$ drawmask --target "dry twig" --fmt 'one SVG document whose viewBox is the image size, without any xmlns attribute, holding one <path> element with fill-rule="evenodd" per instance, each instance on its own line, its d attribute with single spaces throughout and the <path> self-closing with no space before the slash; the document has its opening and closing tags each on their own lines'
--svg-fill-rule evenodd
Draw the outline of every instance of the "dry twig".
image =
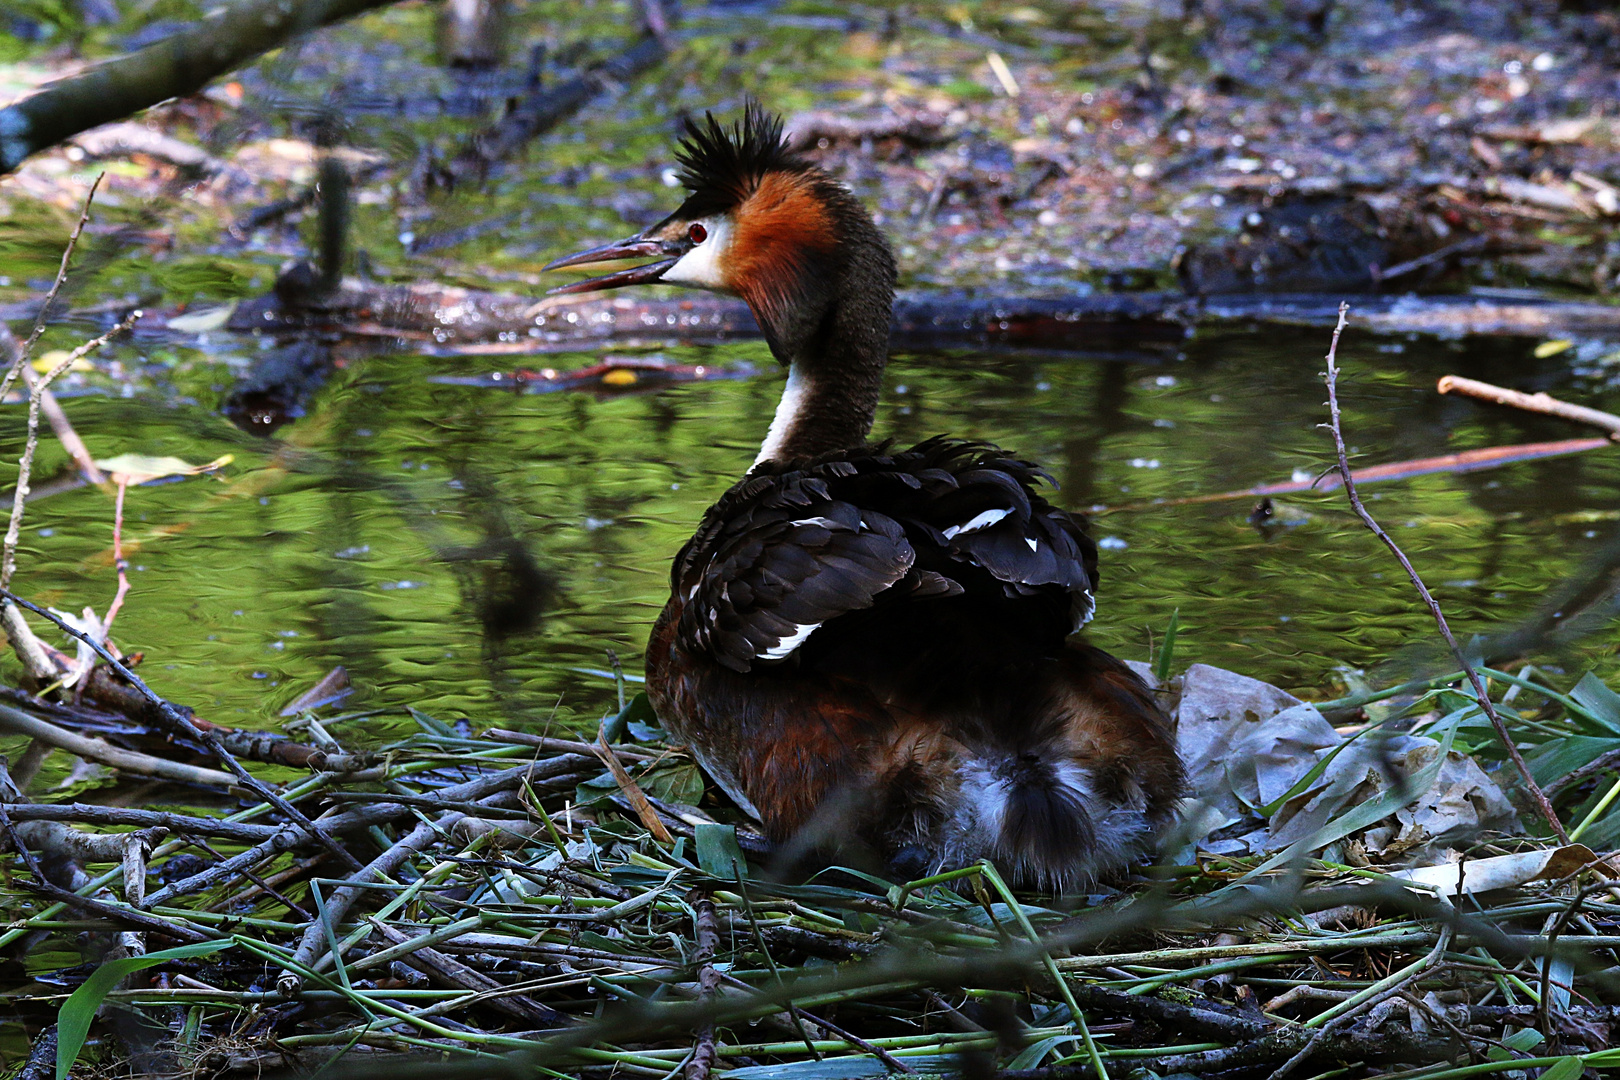
<svg viewBox="0 0 1620 1080">
<path fill-rule="evenodd" d="M 1458 376 L 1446 375 L 1439 380 L 1437 389 L 1440 394 L 1460 394 L 1520 409 L 1554 416 L 1599 428 L 1609 432 L 1612 439 L 1620 439 L 1620 416 L 1600 410 L 1571 404 L 1554 398 L 1544 393 L 1529 394 Z"/>
<path fill-rule="evenodd" d="M 277 792 L 249 773 L 225 747 L 218 732 L 210 728 L 199 728 L 188 715 L 152 691 L 143 681 L 91 636 L 68 624 L 58 616 L 18 596 L 4 587 L 0 587 L 0 597 L 10 609 L 14 605 L 22 607 L 48 620 L 64 632 L 87 645 L 152 705 L 158 717 L 171 727 L 187 737 L 202 742 L 213 754 L 242 784 L 294 823 L 305 829 L 346 865 L 358 869 L 361 864 L 349 851 L 338 844 L 325 829 L 315 823 Z"/>
<path fill-rule="evenodd" d="M 12 349 L 11 363 L 0 383 L 0 400 L 20 375 L 29 383 L 27 436 L 15 488 L 11 515 L 0 552 L 0 588 L 8 584 L 15 570 L 16 552 L 38 436 L 38 423 L 50 382 L 79 358 L 109 340 L 111 333 L 82 346 L 43 378 L 35 378 L 27 368 L 32 348 L 43 332 L 50 309 L 66 278 L 72 255 L 89 217 L 90 209 L 103 174 L 93 182 L 63 252 L 56 277 L 40 307 L 28 339 Z M 59 669 L 13 604 L 0 604 L 0 625 L 32 679 L 43 686 L 56 678 Z M 60 438 L 64 429 L 71 432 L 64 414 L 58 422 L 54 398 L 48 411 Z M 89 458 L 76 434 L 62 440 L 77 459 L 80 453 Z M 92 461 L 87 476 L 99 475 Z M 127 323 L 112 331 L 127 330 Z"/>
<path fill-rule="evenodd" d="M 720 976 L 712 964 L 720 941 L 713 899 L 700 891 L 694 891 L 689 901 L 692 908 L 696 946 L 693 959 L 697 967 L 701 1000 L 712 1000 L 719 986 Z M 695 1031 L 696 1041 L 684 1071 L 685 1080 L 708 1080 L 716 1059 L 715 1030 L 712 1021 L 699 1026 Z"/>
<path fill-rule="evenodd" d="M 33 347 L 43 332 L 49 312 L 66 278 L 71 257 L 84 228 L 88 223 L 91 206 L 105 173 L 97 175 L 86 195 L 79 219 L 70 234 L 62 255 L 57 274 L 36 315 L 34 324 L 28 337 L 17 352 L 11 367 L 0 384 L 0 399 L 9 390 L 29 356 Z"/>
<path fill-rule="evenodd" d="M 1512 736 L 1493 704 L 1477 671 L 1457 643 L 1440 607 L 1403 551 L 1368 512 L 1357 491 L 1342 430 L 1337 390 L 1337 348 L 1347 321 L 1349 303 L 1341 303 L 1326 362 L 1325 380 L 1329 395 L 1330 422 L 1328 426 L 1334 441 L 1339 469 L 1349 501 L 1358 518 L 1396 557 L 1431 613 L 1443 638 L 1461 670 L 1466 673 L 1479 706 L 1489 719 L 1541 815 L 1561 842 L 1568 843 L 1570 838 L 1550 802 L 1532 775 Z"/>
<path fill-rule="evenodd" d="M 155 777 L 185 783 L 229 788 L 236 779 L 228 773 L 199 767 L 113 746 L 100 739 L 91 738 L 43 720 L 7 705 L 0 704 L 0 729 L 16 733 L 65 750 L 87 760 L 94 761 L 135 774 Z"/>
</svg>

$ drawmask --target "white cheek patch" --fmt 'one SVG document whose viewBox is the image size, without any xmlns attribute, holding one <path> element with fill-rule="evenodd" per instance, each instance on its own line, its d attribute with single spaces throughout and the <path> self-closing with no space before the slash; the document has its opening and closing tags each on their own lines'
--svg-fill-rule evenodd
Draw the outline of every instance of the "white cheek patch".
<svg viewBox="0 0 1620 1080">
<path fill-rule="evenodd" d="M 672 266 L 660 276 L 660 282 L 684 285 L 718 291 L 729 291 L 721 264 L 731 239 L 732 226 L 729 217 L 721 214 L 696 222 L 708 232 L 706 239 L 693 247 Z"/>
</svg>

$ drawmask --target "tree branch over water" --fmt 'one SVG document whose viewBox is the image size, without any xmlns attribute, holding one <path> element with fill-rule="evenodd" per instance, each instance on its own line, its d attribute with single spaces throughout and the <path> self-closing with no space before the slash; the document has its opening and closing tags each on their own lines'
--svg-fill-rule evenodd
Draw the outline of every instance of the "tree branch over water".
<svg viewBox="0 0 1620 1080">
<path fill-rule="evenodd" d="M 49 84 L 0 111 L 0 174 L 12 172 L 30 156 L 83 131 L 128 116 L 173 97 L 195 93 L 216 78 L 303 34 L 394 2 L 390 0 L 240 0 L 205 17 L 195 25 L 136 52 L 98 64 L 82 72 Z"/>
</svg>

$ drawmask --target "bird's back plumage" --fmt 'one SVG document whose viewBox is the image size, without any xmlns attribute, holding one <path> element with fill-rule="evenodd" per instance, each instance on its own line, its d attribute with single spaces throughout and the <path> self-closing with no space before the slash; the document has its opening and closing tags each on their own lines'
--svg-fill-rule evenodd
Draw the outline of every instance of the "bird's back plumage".
<svg viewBox="0 0 1620 1080">
<path fill-rule="evenodd" d="M 1171 812 L 1180 777 L 1164 716 L 1134 674 L 1104 653 L 1065 639 L 1091 613 L 1097 550 L 1075 520 L 1039 494 L 1040 470 L 983 444 L 936 438 L 909 450 L 861 449 L 748 476 L 722 496 L 676 559 L 671 596 L 649 652 L 649 686 L 659 711 L 691 742 L 712 774 L 783 843 L 872 853 L 896 872 L 922 872 L 992 856 L 1022 881 L 1062 889 L 1140 852 Z"/>
</svg>

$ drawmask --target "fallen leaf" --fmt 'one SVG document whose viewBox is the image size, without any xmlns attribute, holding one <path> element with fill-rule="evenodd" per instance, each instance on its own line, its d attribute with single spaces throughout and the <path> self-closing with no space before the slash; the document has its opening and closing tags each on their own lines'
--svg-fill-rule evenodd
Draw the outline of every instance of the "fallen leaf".
<svg viewBox="0 0 1620 1080">
<path fill-rule="evenodd" d="M 202 333 L 220 329 L 226 326 L 236 307 L 235 301 L 226 305 L 198 310 L 167 319 L 168 328 L 184 333 Z"/>
<path fill-rule="evenodd" d="M 47 374 L 54 370 L 72 355 L 68 350 L 51 350 L 31 360 L 31 366 L 36 372 L 42 375 Z M 93 364 L 81 356 L 73 362 L 68 371 L 87 371 L 94 370 Z"/>
<path fill-rule="evenodd" d="M 1390 877 L 1433 888 L 1445 895 L 1473 894 L 1514 887 L 1538 880 L 1558 880 L 1588 866 L 1606 878 L 1620 877 L 1620 871 L 1602 860 L 1586 845 L 1572 844 L 1549 850 L 1532 851 L 1454 863 L 1443 863 L 1390 873 Z"/>
<path fill-rule="evenodd" d="M 133 454 L 123 454 L 113 458 L 95 461 L 96 465 L 118 482 L 138 484 L 170 476 L 188 476 L 199 475 L 216 471 L 234 460 L 234 455 L 227 454 L 206 464 L 194 465 L 176 457 Z"/>
</svg>

